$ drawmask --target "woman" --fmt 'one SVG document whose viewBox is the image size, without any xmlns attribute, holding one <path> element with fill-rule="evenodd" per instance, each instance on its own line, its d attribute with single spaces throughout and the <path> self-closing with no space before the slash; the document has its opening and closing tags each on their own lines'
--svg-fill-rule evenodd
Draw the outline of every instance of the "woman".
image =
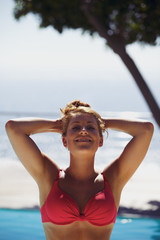
<svg viewBox="0 0 160 240">
<path fill-rule="evenodd" d="M 67 105 L 65 109 L 61 110 L 63 114 L 62 118 L 57 120 L 39 119 L 21 119 L 11 120 L 6 123 L 6 130 L 14 150 L 24 166 L 36 181 L 39 188 L 41 213 L 44 230 L 47 240 L 109 240 L 116 218 L 122 189 L 134 173 L 144 158 L 149 146 L 153 132 L 153 125 L 149 122 L 132 121 L 116 119 L 102 119 L 98 113 L 91 109 L 90 105 L 79 101 L 73 101 Z M 103 145 L 103 132 L 107 129 L 112 129 L 124 132 L 132 136 L 132 138 L 123 151 L 120 156 L 116 159 L 100 173 L 94 169 L 94 160 L 97 149 Z M 30 135 L 44 132 L 56 132 L 62 134 L 62 140 L 64 147 L 68 148 L 70 155 L 70 164 L 67 169 L 61 170 L 51 159 L 41 152 L 34 142 L 30 137 Z"/>
</svg>

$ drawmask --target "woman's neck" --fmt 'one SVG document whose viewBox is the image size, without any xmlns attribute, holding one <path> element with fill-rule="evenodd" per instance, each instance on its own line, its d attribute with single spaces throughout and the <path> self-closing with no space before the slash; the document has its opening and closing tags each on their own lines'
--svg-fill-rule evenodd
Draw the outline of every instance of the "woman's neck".
<svg viewBox="0 0 160 240">
<path fill-rule="evenodd" d="M 88 180 L 94 177 L 95 177 L 96 173 L 94 169 L 94 156 L 86 156 L 82 155 L 78 157 L 76 155 L 76 157 L 71 155 L 70 158 L 70 165 L 67 171 L 71 177 L 78 181 L 83 181 Z"/>
</svg>

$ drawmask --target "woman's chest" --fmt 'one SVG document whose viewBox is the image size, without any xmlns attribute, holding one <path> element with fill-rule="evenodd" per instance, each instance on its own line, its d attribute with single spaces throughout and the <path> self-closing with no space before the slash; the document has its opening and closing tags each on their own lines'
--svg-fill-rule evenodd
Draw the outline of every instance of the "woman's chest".
<svg viewBox="0 0 160 240">
<path fill-rule="evenodd" d="M 89 183 L 82 182 L 80 183 L 76 183 L 72 182 L 72 183 L 65 181 L 61 180 L 58 182 L 58 186 L 61 191 L 72 198 L 76 203 L 79 208 L 79 209 L 82 214 L 85 208 L 85 207 L 89 201 L 91 199 L 99 193 L 100 195 L 105 188 L 105 186 L 104 181 L 100 181 Z"/>
</svg>

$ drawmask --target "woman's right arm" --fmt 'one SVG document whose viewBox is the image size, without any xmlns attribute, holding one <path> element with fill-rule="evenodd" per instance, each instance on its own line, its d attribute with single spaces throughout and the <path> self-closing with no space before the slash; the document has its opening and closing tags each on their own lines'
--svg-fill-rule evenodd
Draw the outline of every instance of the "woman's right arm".
<svg viewBox="0 0 160 240">
<path fill-rule="evenodd" d="M 60 119 L 56 120 L 42 119 L 38 119 L 24 118 L 26 119 L 21 119 L 9 120 L 6 124 L 6 130 L 10 141 L 14 150 L 24 166 L 39 185 L 44 179 L 44 178 L 48 178 L 48 181 L 51 176 L 56 178 L 58 171 L 58 167 L 46 156 L 41 152 L 35 143 L 30 137 L 30 135 L 37 133 L 48 132 L 54 132 L 61 133 L 62 127 L 62 122 Z"/>
</svg>

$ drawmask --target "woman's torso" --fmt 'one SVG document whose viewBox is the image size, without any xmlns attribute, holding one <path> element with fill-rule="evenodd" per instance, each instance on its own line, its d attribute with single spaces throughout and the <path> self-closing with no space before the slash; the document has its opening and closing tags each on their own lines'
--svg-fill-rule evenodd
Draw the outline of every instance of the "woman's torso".
<svg viewBox="0 0 160 240">
<path fill-rule="evenodd" d="M 45 232 L 46 240 L 92 240 L 109 240 L 110 238 L 111 233 L 114 226 L 114 224 L 113 223 L 107 226 L 103 226 L 99 227 L 100 226 L 95 226 L 91 224 L 86 221 L 82 222 L 77 221 L 68 225 L 57 225 L 50 223 L 43 223 L 43 227 Z"/>
</svg>

